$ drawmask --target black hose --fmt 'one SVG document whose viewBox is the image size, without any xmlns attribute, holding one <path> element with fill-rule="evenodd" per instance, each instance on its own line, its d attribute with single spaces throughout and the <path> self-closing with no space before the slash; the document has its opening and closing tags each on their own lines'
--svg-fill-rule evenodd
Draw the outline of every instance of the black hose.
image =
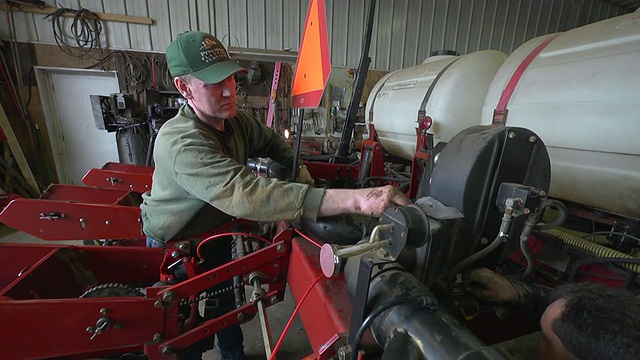
<svg viewBox="0 0 640 360">
<path fill-rule="evenodd" d="M 353 342 L 353 346 L 350 359 L 353 360 L 357 360 L 361 340 L 364 334 L 373 321 L 381 314 L 391 308 L 396 306 L 414 303 L 423 307 L 429 306 L 431 307 L 435 306 L 433 299 L 423 296 L 416 296 L 418 297 L 398 298 L 389 301 L 377 307 L 368 315 L 359 328 Z"/>
<path fill-rule="evenodd" d="M 545 208 L 549 207 L 554 208 L 559 212 L 558 218 L 553 221 L 554 222 L 534 227 L 538 230 L 547 230 L 555 228 L 561 225 L 566 219 L 568 211 L 565 205 L 561 202 L 557 200 L 553 199 L 546 199 L 544 202 L 544 206 Z"/>
</svg>

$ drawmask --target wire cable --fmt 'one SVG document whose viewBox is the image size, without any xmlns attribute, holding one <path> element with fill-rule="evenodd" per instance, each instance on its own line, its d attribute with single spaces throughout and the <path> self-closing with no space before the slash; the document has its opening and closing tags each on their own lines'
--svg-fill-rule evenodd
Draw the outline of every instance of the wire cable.
<svg viewBox="0 0 640 360">
<path fill-rule="evenodd" d="M 351 360 L 357 360 L 361 340 L 369 326 L 379 315 L 393 307 L 414 303 L 423 307 L 429 307 L 435 311 L 435 305 L 433 299 L 423 296 L 419 296 L 417 297 L 409 297 L 393 299 L 377 307 L 368 315 L 359 328 L 355 336 L 353 343 L 354 345 L 350 356 Z"/>
<path fill-rule="evenodd" d="M 206 243 L 219 238 L 224 237 L 231 236 L 235 235 L 248 237 L 256 239 L 271 245 L 272 243 L 270 240 L 254 234 L 243 232 L 224 232 L 226 233 L 221 233 L 210 236 L 201 241 L 198 245 L 196 249 L 196 253 L 200 259 L 204 259 L 201 253 L 202 246 Z"/>
<path fill-rule="evenodd" d="M 304 301 L 308 295 L 315 286 L 325 275 L 319 275 L 314 281 L 307 289 L 300 299 L 288 321 L 284 328 L 280 337 L 273 349 L 269 360 L 273 360 L 283 341 L 286 333 L 287 333 L 299 310 Z"/>
<path fill-rule="evenodd" d="M 624 233 L 620 232 L 610 231 L 597 231 L 599 232 L 594 232 L 584 235 L 586 236 L 581 236 L 584 238 L 593 235 L 617 235 L 623 237 L 627 237 L 636 241 L 640 243 L 640 239 L 639 237 Z"/>
<path fill-rule="evenodd" d="M 54 37 L 56 43 L 63 52 L 72 57 L 81 58 L 87 55 L 97 49 L 101 49 L 101 45 L 100 36 L 102 32 L 102 23 L 96 14 L 87 9 L 82 8 L 78 10 L 63 7 L 59 4 L 60 8 L 44 17 L 51 18 Z M 63 16 L 68 14 L 72 15 L 71 25 L 68 30 L 63 27 Z M 77 48 L 76 52 L 71 48 Z"/>
<path fill-rule="evenodd" d="M 586 258 L 575 262 L 570 268 L 568 272 L 569 276 L 570 282 L 574 282 L 577 271 L 581 266 L 592 263 L 610 263 L 617 264 L 615 263 L 630 264 L 640 264 L 640 259 L 636 258 L 637 259 L 625 258 L 605 258 L 593 257 L 591 258 Z"/>
<path fill-rule="evenodd" d="M 314 240 L 300 230 L 299 229 L 295 229 L 295 232 L 308 241 L 317 247 L 320 248 L 323 246 Z"/>
</svg>

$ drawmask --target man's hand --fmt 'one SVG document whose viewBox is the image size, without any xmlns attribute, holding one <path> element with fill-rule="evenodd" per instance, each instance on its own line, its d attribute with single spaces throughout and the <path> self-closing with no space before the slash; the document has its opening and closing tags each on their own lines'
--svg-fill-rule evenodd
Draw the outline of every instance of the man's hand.
<svg viewBox="0 0 640 360">
<path fill-rule="evenodd" d="M 325 190 L 318 213 L 319 217 L 343 214 L 355 214 L 372 215 L 379 218 L 387 208 L 394 205 L 403 206 L 411 204 L 404 194 L 391 185 L 382 187 L 361 189 L 329 189 Z"/>
<path fill-rule="evenodd" d="M 409 205 L 411 202 L 406 198 L 404 194 L 391 185 L 386 185 L 388 186 L 365 189 L 361 189 L 359 195 L 357 210 L 363 214 L 367 215 L 372 214 L 376 217 L 380 217 L 387 208 L 395 205 L 404 206 Z"/>
<path fill-rule="evenodd" d="M 315 180 L 313 179 L 306 166 L 304 167 L 300 167 L 300 168 L 297 175 L 296 182 L 303 183 L 307 184 L 313 187 L 315 184 Z"/>
<path fill-rule="evenodd" d="M 466 275 L 470 283 L 467 289 L 473 296 L 492 302 L 498 303 L 513 302 L 517 300 L 517 292 L 513 284 L 506 278 L 486 268 L 477 268 L 468 272 Z"/>
</svg>

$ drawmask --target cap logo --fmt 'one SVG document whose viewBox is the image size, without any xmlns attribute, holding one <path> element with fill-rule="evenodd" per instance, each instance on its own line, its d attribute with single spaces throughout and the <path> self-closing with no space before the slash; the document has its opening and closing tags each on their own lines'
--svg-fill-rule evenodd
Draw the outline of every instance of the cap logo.
<svg viewBox="0 0 640 360">
<path fill-rule="evenodd" d="M 215 39 L 209 37 L 205 37 L 200 48 L 201 58 L 203 62 L 208 63 L 218 59 L 229 59 L 228 54 L 221 43 Z"/>
</svg>

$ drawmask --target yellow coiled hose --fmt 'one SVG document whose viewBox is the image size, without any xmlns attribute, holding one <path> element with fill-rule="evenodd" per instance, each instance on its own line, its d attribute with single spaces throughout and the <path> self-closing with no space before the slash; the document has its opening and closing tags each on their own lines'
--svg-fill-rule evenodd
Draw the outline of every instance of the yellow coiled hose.
<svg viewBox="0 0 640 360">
<path fill-rule="evenodd" d="M 638 258 L 601 245 L 597 243 L 583 239 L 570 233 L 556 229 L 542 230 L 545 233 L 561 239 L 567 244 L 589 252 L 597 256 L 605 258 L 639 259 Z M 640 274 L 640 264 L 622 263 L 619 265 Z"/>
</svg>

